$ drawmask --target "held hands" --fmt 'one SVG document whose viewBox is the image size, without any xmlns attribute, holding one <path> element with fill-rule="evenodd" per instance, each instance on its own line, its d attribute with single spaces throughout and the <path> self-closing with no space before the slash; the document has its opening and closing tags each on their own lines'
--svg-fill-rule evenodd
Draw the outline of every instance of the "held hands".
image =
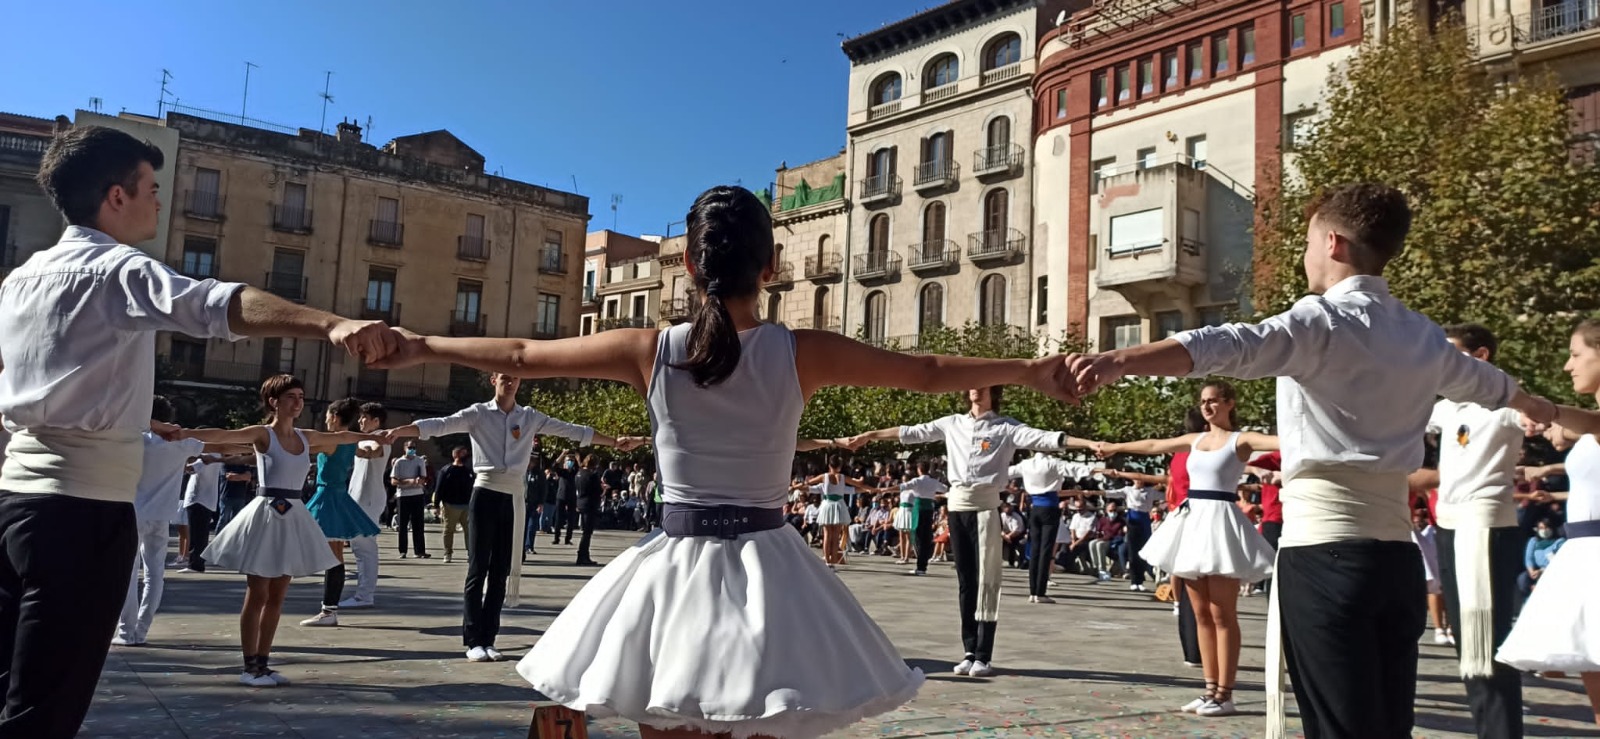
<svg viewBox="0 0 1600 739">
<path fill-rule="evenodd" d="M 364 321 L 349 319 L 341 319 L 330 328 L 327 335 L 328 341 L 343 348 L 353 356 L 370 365 L 375 362 L 389 356 L 399 349 L 404 337 L 398 329 L 393 329 L 382 321 Z"/>
<path fill-rule="evenodd" d="M 368 367 L 374 369 L 400 369 L 425 363 L 427 355 L 426 337 L 402 328 L 387 329 L 395 341 L 392 351 L 376 358 L 365 360 Z"/>
<path fill-rule="evenodd" d="M 1114 353 L 1104 354 L 1075 354 L 1066 356 L 1066 366 L 1070 376 L 1069 386 L 1075 398 L 1082 398 L 1105 386 L 1114 383 L 1123 377 L 1123 371 L 1120 361 Z"/>
<path fill-rule="evenodd" d="M 649 443 L 650 439 L 648 437 L 636 436 L 624 436 L 616 438 L 616 450 L 623 452 L 629 452 L 634 450 Z"/>
<path fill-rule="evenodd" d="M 164 440 L 171 442 L 177 441 L 183 439 L 182 432 L 185 430 L 174 424 L 150 420 L 150 431 Z"/>
<path fill-rule="evenodd" d="M 1102 441 L 1097 441 L 1092 444 L 1091 449 L 1098 459 L 1107 459 L 1118 453 L 1115 444 Z"/>
</svg>

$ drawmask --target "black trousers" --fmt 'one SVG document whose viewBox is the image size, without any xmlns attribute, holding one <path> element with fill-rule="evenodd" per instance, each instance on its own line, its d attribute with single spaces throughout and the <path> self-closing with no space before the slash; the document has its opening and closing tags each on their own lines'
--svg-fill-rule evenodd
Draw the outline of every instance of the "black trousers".
<svg viewBox="0 0 1600 739">
<path fill-rule="evenodd" d="M 984 542 L 980 540 L 977 519 L 979 512 L 963 511 L 948 513 L 949 536 L 949 548 L 953 557 L 958 581 L 958 605 L 961 617 L 963 646 L 967 658 L 984 662 L 991 662 L 997 627 L 997 621 L 980 621 L 976 618 L 980 585 L 980 569 L 979 554 Z"/>
<path fill-rule="evenodd" d="M 1177 599 L 1178 613 L 1178 635 L 1184 661 L 1197 665 L 1203 663 L 1199 645 L 1196 619 L 1192 604 L 1187 597 L 1186 587 L 1183 580 L 1179 578 L 1174 580 L 1174 594 Z"/>
<path fill-rule="evenodd" d="M 1426 627 L 1425 582 L 1421 553 L 1412 542 L 1380 541 L 1367 539 L 1282 549 L 1279 553 L 1277 573 L 1284 642 L 1289 671 L 1307 739 L 1402 739 L 1411 737 L 1418 667 L 1418 640 Z"/>
<path fill-rule="evenodd" d="M 1148 514 L 1136 517 L 1131 515 L 1127 518 L 1125 538 L 1127 547 L 1129 572 L 1131 585 L 1144 585 L 1148 566 L 1139 553 L 1142 548 L 1148 541 L 1151 535 L 1151 524 Z"/>
<path fill-rule="evenodd" d="M 0 739 L 69 739 L 76 735 L 92 701 L 126 594 L 138 542 L 133 505 L 56 495 L 0 492 L 0 666 L 0 689 L 6 700 L 0 715 Z"/>
<path fill-rule="evenodd" d="M 416 554 L 421 555 L 426 553 L 423 523 L 427 496 L 423 494 L 399 497 L 397 502 L 399 522 L 396 528 L 400 554 L 407 553 L 407 536 L 408 528 L 411 534 L 413 549 Z"/>
<path fill-rule="evenodd" d="M 578 562 L 586 562 L 591 560 L 590 553 L 590 545 L 593 532 L 597 526 L 602 515 L 599 505 L 590 505 L 580 506 L 578 515 L 581 526 L 581 535 L 576 560 Z"/>
<path fill-rule="evenodd" d="M 1282 531 L 1283 524 L 1281 521 L 1275 522 L 1262 521 L 1260 530 L 1263 536 L 1274 550 L 1277 550 Z M 1272 579 L 1270 576 L 1260 583 L 1263 593 L 1270 593 Z"/>
<path fill-rule="evenodd" d="M 554 538 L 560 539 L 562 526 L 566 527 L 565 541 L 568 545 L 572 544 L 572 535 L 578 523 L 578 517 L 576 501 L 568 499 L 559 501 L 558 506 L 560 516 L 557 522 Z"/>
<path fill-rule="evenodd" d="M 1061 512 L 1059 506 L 1032 506 L 1028 521 L 1028 537 L 1032 547 L 1032 555 L 1029 565 L 1030 596 L 1046 596 L 1052 559 L 1051 555 L 1061 523 Z"/>
<path fill-rule="evenodd" d="M 463 642 L 465 647 L 493 647 L 497 636 L 511 567 L 514 506 L 513 495 L 475 486 L 468 507 L 468 566 L 464 589 Z"/>
<path fill-rule="evenodd" d="M 1479 739 L 1520 739 L 1523 735 L 1521 675 L 1515 668 L 1496 662 L 1491 677 L 1464 680 Z M 1509 635 L 1518 602 L 1517 577 L 1523 573 L 1525 536 L 1518 526 L 1491 529 L 1489 533 L 1490 588 L 1492 613 L 1493 647 L 1497 649 Z M 1459 657 L 1461 613 L 1454 546 L 1456 531 L 1439 527 L 1437 541 L 1443 592 L 1450 623 L 1458 628 L 1457 651 Z"/>
<path fill-rule="evenodd" d="M 916 552 L 916 572 L 926 572 L 928 563 L 934 549 L 933 532 L 936 514 L 935 502 L 931 499 L 918 498 L 916 502 L 917 508 L 917 525 L 913 533 L 914 544 Z"/>
<path fill-rule="evenodd" d="M 221 497 L 217 518 L 214 522 L 214 530 L 220 530 L 228 525 L 234 516 L 253 500 L 254 495 L 247 495 L 240 497 Z"/>
<path fill-rule="evenodd" d="M 188 559 L 188 568 L 196 572 L 205 572 L 205 561 L 202 555 L 209 542 L 212 529 L 216 517 L 216 513 L 199 504 L 193 504 L 185 508 L 190 536 L 190 553 Z"/>
</svg>

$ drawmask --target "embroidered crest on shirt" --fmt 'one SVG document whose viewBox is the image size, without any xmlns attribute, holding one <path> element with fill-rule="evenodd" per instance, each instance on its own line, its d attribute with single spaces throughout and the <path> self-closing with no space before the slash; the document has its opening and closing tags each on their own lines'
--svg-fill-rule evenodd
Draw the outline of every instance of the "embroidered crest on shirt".
<svg viewBox="0 0 1600 739">
<path fill-rule="evenodd" d="M 992 441 L 988 439 L 980 439 L 980 451 L 987 454 L 993 447 Z"/>
<path fill-rule="evenodd" d="M 520 425 L 513 425 L 510 430 L 510 432 L 514 440 L 519 440 L 521 435 L 521 429 Z"/>
<path fill-rule="evenodd" d="M 1457 430 L 1456 439 L 1460 447 L 1465 447 L 1469 444 L 1470 438 L 1470 430 L 1467 424 L 1461 424 Z"/>
<path fill-rule="evenodd" d="M 280 516 L 285 515 L 291 506 L 288 500 L 282 497 L 274 497 L 269 504 L 272 509 Z"/>
</svg>

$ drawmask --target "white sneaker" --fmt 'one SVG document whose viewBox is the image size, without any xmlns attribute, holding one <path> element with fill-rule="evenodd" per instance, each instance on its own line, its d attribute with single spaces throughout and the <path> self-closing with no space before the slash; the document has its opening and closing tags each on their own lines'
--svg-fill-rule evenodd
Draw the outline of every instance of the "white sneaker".
<svg viewBox="0 0 1600 739">
<path fill-rule="evenodd" d="M 1434 632 L 1434 643 L 1437 645 L 1446 645 L 1451 644 L 1449 635 L 1443 630 L 1437 628 Z"/>
<path fill-rule="evenodd" d="M 1210 702 L 1209 696 L 1201 696 L 1180 707 L 1180 711 L 1187 713 L 1193 713 L 1203 706 Z"/>
<path fill-rule="evenodd" d="M 1213 700 L 1208 700 L 1201 706 L 1194 711 L 1195 715 L 1206 717 L 1217 717 L 1237 715 L 1238 711 L 1233 700 L 1229 699 L 1219 703 Z"/>
<path fill-rule="evenodd" d="M 188 566 L 185 566 L 179 570 L 179 573 L 192 574 L 204 574 L 203 571 L 196 570 L 192 569 Z"/>
<path fill-rule="evenodd" d="M 274 671 L 269 668 L 263 677 L 273 682 L 277 686 L 289 686 L 291 681 L 280 673 Z"/>
<path fill-rule="evenodd" d="M 1036 602 L 1043 604 L 1054 604 L 1057 602 L 1049 596 L 1038 596 Z"/>
<path fill-rule="evenodd" d="M 973 677 L 986 677 L 994 674 L 994 670 L 990 664 L 982 661 L 974 661 L 974 662 L 968 674 Z"/>
<path fill-rule="evenodd" d="M 273 679 L 266 675 L 258 675 L 248 672 L 242 672 L 238 680 L 241 685 L 258 688 L 271 687 L 275 687 L 279 684 Z"/>
<path fill-rule="evenodd" d="M 466 651 L 466 657 L 469 662 L 486 662 L 490 661 L 487 651 L 481 647 L 472 647 Z"/>
<path fill-rule="evenodd" d="M 1179 604 L 1175 602 L 1172 609 L 1172 614 L 1176 617 L 1180 616 L 1180 608 Z"/>
<path fill-rule="evenodd" d="M 369 609 L 374 608 L 376 602 L 369 600 L 363 600 L 355 597 L 352 597 L 341 601 L 338 605 L 341 610 L 346 609 Z"/>
<path fill-rule="evenodd" d="M 1098 574 L 1098 581 L 1103 582 L 1109 581 L 1112 579 L 1110 574 L 1105 571 L 1100 571 Z"/>
<path fill-rule="evenodd" d="M 315 627 L 338 626 L 338 620 L 337 613 L 324 611 L 315 616 L 301 621 L 300 626 Z"/>
<path fill-rule="evenodd" d="M 1192 662 L 1186 660 L 1182 663 L 1188 668 L 1199 669 L 1203 668 L 1203 664 L 1199 662 Z"/>
<path fill-rule="evenodd" d="M 117 646 L 129 646 L 134 645 L 137 643 L 131 639 L 119 635 L 113 637 L 110 644 Z"/>
<path fill-rule="evenodd" d="M 495 662 L 504 661 L 505 657 L 503 654 L 493 647 L 483 648 L 489 662 L 490 661 Z"/>
<path fill-rule="evenodd" d="M 1148 592 L 1148 589 L 1144 585 L 1140 584 L 1130 585 L 1129 591 L 1137 592 Z"/>
<path fill-rule="evenodd" d="M 958 675 L 968 675 L 974 667 L 975 663 L 973 659 L 969 658 L 965 658 L 962 662 L 959 663 L 953 668 L 953 672 Z"/>
</svg>

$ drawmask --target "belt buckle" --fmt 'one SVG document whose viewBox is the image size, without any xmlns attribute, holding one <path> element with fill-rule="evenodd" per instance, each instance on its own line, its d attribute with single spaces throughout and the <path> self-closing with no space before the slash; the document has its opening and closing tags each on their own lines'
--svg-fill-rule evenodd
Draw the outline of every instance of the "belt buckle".
<svg viewBox="0 0 1600 739">
<path fill-rule="evenodd" d="M 723 505 L 716 509 L 717 538 L 724 540 L 737 540 L 741 532 L 737 506 Z"/>
</svg>

